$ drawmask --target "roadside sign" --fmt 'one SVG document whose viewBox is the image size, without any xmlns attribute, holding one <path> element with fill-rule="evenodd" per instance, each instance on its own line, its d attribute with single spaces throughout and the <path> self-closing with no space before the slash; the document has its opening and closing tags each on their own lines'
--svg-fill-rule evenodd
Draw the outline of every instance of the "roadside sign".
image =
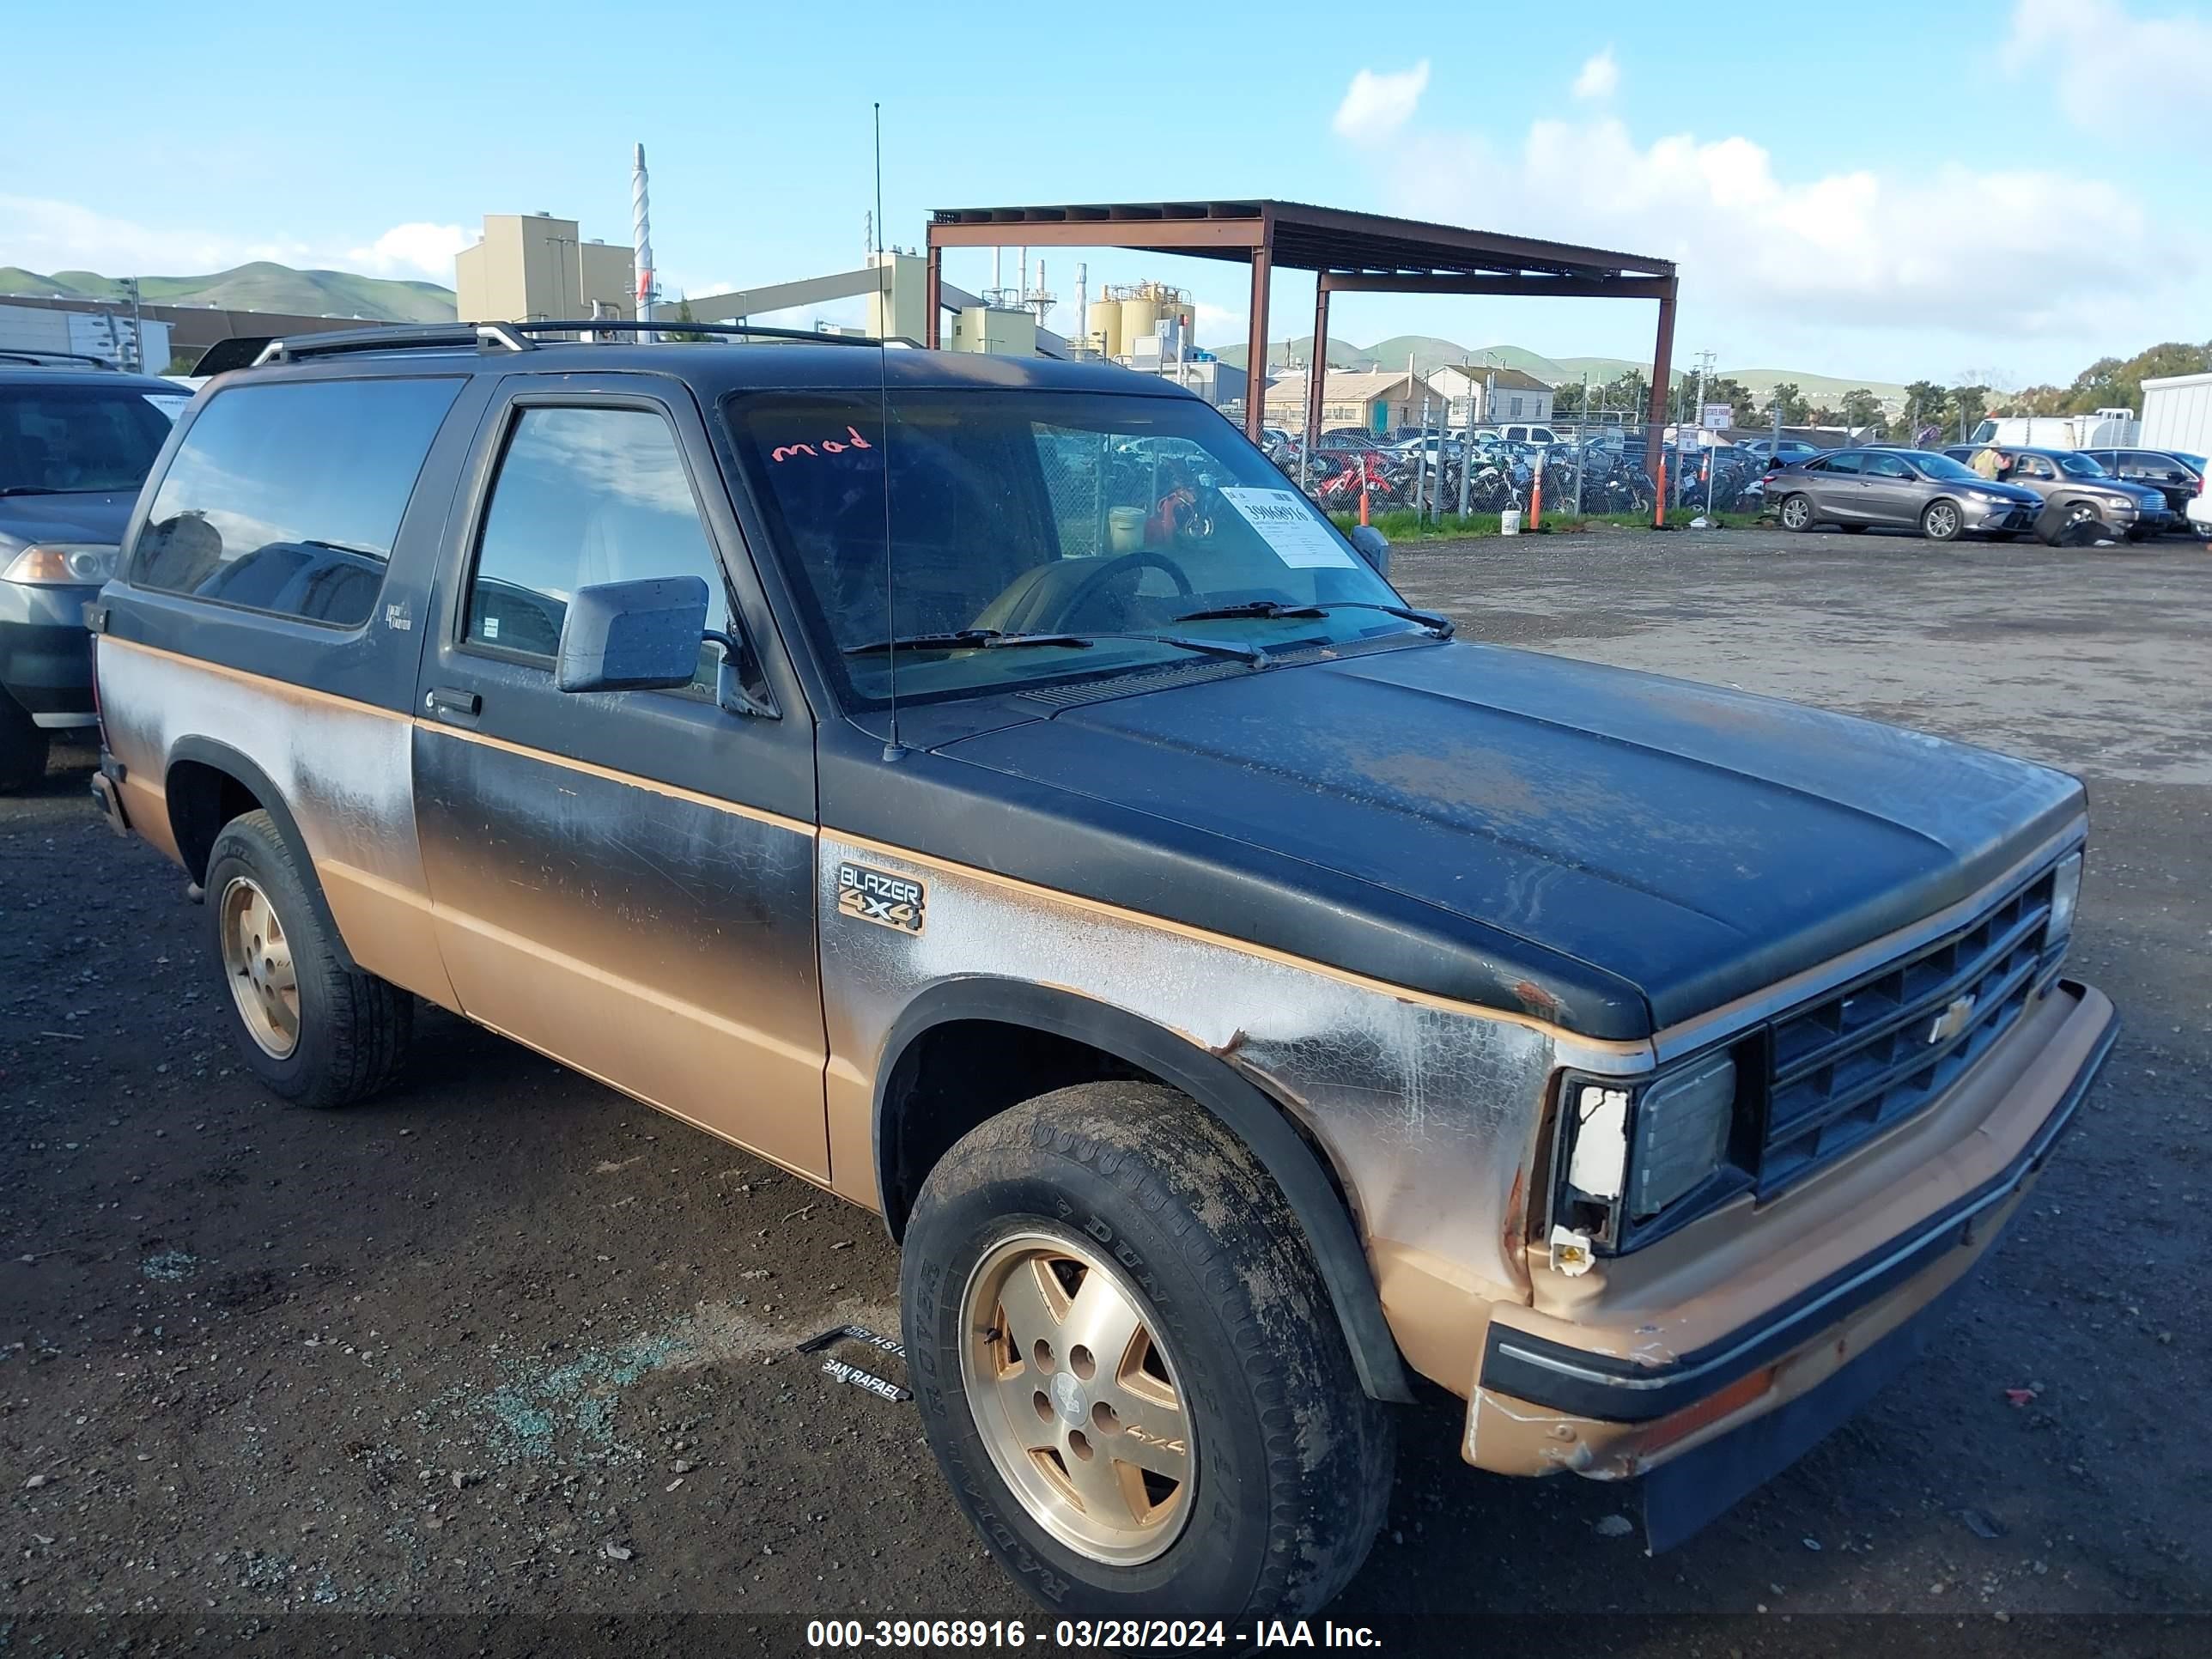
<svg viewBox="0 0 2212 1659">
<path fill-rule="evenodd" d="M 1701 426 L 1707 430 L 1724 430 L 1732 424 L 1733 409 L 1731 404 L 1705 404 L 1701 407 Z"/>
</svg>

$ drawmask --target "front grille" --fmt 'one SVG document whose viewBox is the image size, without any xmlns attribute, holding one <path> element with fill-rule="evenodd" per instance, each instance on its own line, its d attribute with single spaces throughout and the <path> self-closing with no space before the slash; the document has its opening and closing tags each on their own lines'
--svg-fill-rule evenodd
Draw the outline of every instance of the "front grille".
<svg viewBox="0 0 2212 1659">
<path fill-rule="evenodd" d="M 1781 1019 L 1771 1030 L 1767 1117 L 1759 1170 L 1759 1195 L 1771 1196 L 1927 1106 L 1972 1067 L 2021 1013 L 2045 963 L 2053 875 L 2048 868 L 1962 928 Z"/>
</svg>

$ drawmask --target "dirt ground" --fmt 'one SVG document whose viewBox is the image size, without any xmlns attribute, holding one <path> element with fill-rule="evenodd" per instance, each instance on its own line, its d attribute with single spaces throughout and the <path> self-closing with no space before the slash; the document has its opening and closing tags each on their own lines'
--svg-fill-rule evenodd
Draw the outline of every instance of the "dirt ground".
<svg viewBox="0 0 2212 1659">
<path fill-rule="evenodd" d="M 896 1256 L 874 1218 L 456 1019 L 428 1013 L 406 1080 L 386 1099 L 334 1115 L 276 1107 L 234 1065 L 200 909 L 173 869 L 94 819 L 80 748 L 59 752 L 44 792 L 0 804 L 0 1542 L 6 1559 L 0 1651 L 112 1650 L 156 1613 L 243 1630 L 298 1652 L 342 1645 L 301 1613 L 443 1614 L 477 1632 L 509 1613 L 592 1621 L 682 1615 L 1036 1617 L 974 1544 L 920 1440 L 915 1411 L 829 1381 L 790 1346 L 833 1322 L 896 1330 Z M 1576 1480 L 1511 1484 L 1459 1463 L 1456 1416 L 1438 1404 L 1407 1413 L 1392 1516 L 1338 1619 L 1396 1613 L 2127 1614 L 2212 1608 L 2212 1488 L 2203 1434 L 2212 1213 L 2203 1080 L 2212 1071 L 2212 556 L 2186 543 L 2100 553 L 1925 544 L 1908 538 L 1617 532 L 1401 550 L 1398 585 L 1480 638 L 1746 686 L 2010 749 L 2081 773 L 2096 816 L 2074 969 L 2115 997 L 2128 1029 L 2082 1119 L 1929 1356 L 1804 1462 L 1677 1553 L 1654 1559 L 1611 1524 L 1629 1496 Z"/>
</svg>

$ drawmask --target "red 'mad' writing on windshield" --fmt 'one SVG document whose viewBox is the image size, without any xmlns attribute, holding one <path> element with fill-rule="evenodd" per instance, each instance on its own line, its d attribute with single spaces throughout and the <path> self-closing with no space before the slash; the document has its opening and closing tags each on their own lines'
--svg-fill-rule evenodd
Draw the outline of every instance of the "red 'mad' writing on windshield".
<svg viewBox="0 0 2212 1659">
<path fill-rule="evenodd" d="M 821 440 L 818 443 L 803 442 L 774 447 L 771 453 L 771 462 L 781 464 L 789 459 L 801 456 L 816 458 L 821 455 L 837 455 L 854 449 L 869 450 L 873 447 L 848 423 L 844 439 Z"/>
</svg>

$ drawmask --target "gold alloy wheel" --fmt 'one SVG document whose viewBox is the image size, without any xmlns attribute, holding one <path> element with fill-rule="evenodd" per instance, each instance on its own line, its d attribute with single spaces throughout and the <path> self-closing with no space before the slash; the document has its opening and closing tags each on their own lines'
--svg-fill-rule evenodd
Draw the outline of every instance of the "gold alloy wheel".
<svg viewBox="0 0 2212 1659">
<path fill-rule="evenodd" d="M 219 899 L 219 935 L 226 976 L 240 1018 L 255 1042 L 274 1060 L 288 1059 L 298 1044 L 300 1004 L 291 949 L 282 923 L 263 890 L 251 878 L 232 878 Z"/>
<path fill-rule="evenodd" d="M 1188 1517 L 1197 1472 L 1197 1447 L 1176 1368 L 1122 1275 L 1079 1244 L 1055 1235 L 1030 1231 L 995 1245 L 971 1273 L 962 1300 L 963 1385 L 978 1432 L 1000 1475 L 1034 1518 L 1060 1544 L 1094 1560 L 1124 1567 L 1154 1559 L 1175 1540 Z"/>
</svg>

